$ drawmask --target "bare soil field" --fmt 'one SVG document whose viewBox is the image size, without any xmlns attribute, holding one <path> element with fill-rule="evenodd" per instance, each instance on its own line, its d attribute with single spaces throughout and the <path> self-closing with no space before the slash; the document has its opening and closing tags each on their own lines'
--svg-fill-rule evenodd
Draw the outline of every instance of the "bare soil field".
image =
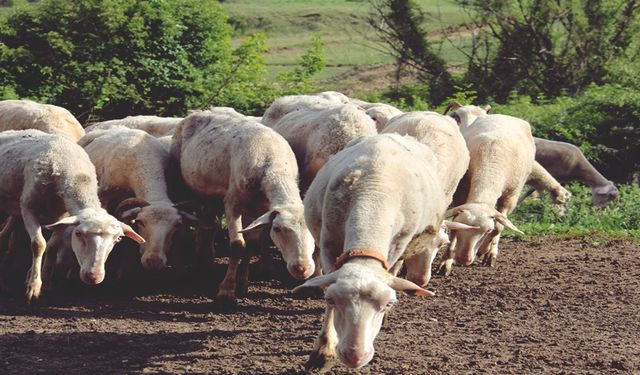
<svg viewBox="0 0 640 375">
<path fill-rule="evenodd" d="M 354 371 L 337 364 L 330 372 L 336 374 L 640 374 L 640 247 L 626 240 L 600 244 L 578 239 L 562 241 L 541 238 L 528 242 L 504 240 L 496 267 L 455 267 L 450 277 L 435 276 L 428 287 L 437 293 L 431 298 L 403 296 L 391 312 L 376 341 L 376 354 L 371 364 Z M 320 326 L 324 300 L 293 295 L 290 291 L 295 284 L 286 275 L 283 267 L 277 268 L 271 280 L 251 282 L 247 295 L 239 299 L 237 308 L 224 312 L 215 309 L 211 298 L 225 270 L 221 261 L 203 275 L 192 273 L 169 277 L 143 275 L 138 282 L 123 285 L 68 288 L 29 307 L 20 297 L 5 295 L 0 298 L 0 374 L 53 373 L 204 373 L 227 374 L 300 374 Z"/>
</svg>

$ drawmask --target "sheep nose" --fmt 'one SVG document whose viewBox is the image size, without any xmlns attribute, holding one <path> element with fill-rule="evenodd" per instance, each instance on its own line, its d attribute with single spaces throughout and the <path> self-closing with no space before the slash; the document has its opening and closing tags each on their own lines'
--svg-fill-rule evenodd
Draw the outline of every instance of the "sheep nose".
<svg viewBox="0 0 640 375">
<path fill-rule="evenodd" d="M 291 266 L 290 265 L 289 270 L 290 274 L 295 278 L 300 280 L 308 278 L 313 272 L 313 268 L 309 266 L 298 264 L 295 265 Z"/>
<path fill-rule="evenodd" d="M 142 263 L 143 267 L 147 270 L 160 270 L 164 268 L 166 264 L 166 258 L 159 256 L 155 255 L 157 256 L 150 256 L 145 258 L 143 257 Z"/>
<path fill-rule="evenodd" d="M 464 266 L 468 266 L 472 264 L 474 260 L 474 258 L 472 257 L 466 256 L 462 255 L 464 256 L 456 256 L 455 258 L 455 262 L 460 265 Z"/>
<path fill-rule="evenodd" d="M 372 357 L 372 350 L 366 350 L 351 348 L 352 349 L 340 350 L 340 356 L 344 363 L 346 365 L 351 368 L 357 368 L 361 367 L 370 361 Z"/>
<path fill-rule="evenodd" d="M 103 281 L 105 276 L 104 272 L 99 272 L 83 271 L 81 274 L 81 280 L 86 284 L 90 285 L 94 285 L 98 284 Z"/>
</svg>

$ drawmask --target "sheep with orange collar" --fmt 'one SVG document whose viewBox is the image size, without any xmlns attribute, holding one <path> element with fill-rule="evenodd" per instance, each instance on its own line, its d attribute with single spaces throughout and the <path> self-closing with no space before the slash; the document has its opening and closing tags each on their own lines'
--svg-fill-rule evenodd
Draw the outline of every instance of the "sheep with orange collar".
<svg viewBox="0 0 640 375">
<path fill-rule="evenodd" d="M 444 192 L 436 176 L 436 159 L 431 149 L 412 138 L 393 134 L 384 134 L 354 140 L 328 161 L 315 178 L 305 196 L 305 218 L 319 248 L 323 270 L 333 272 L 311 279 L 293 291 L 299 291 L 306 288 L 325 288 L 326 309 L 324 322 L 306 368 L 324 368 L 337 359 L 349 367 L 358 368 L 368 363 L 374 355 L 373 343 L 386 312 L 396 301 L 396 290 L 421 295 L 434 294 L 407 280 L 395 277 L 387 271 L 388 264 L 393 264 L 401 258 L 408 244 L 414 236 L 423 233 L 436 237 L 447 207 Z"/>
</svg>

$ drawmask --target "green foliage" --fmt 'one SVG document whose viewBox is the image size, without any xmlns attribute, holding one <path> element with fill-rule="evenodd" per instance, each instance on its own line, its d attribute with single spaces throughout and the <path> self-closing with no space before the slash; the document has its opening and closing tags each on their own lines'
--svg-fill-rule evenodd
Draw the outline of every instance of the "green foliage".
<svg viewBox="0 0 640 375">
<path fill-rule="evenodd" d="M 231 106 L 248 113 L 264 107 L 278 94 L 272 84 L 266 81 L 265 57 L 266 39 L 263 34 L 247 36 L 235 50 L 231 46 L 231 28 L 223 8 L 215 0 L 81 0 L 75 1 L 47 0 L 36 6 L 19 8 L 0 21 L 0 98 L 25 97 L 66 107 L 83 121 L 90 115 L 106 118 L 118 118 L 133 114 L 184 115 L 190 109 L 211 106 Z M 308 83 L 307 75 L 320 69 L 312 62 L 307 62 L 309 66 L 297 75 Z"/>
<path fill-rule="evenodd" d="M 545 195 L 539 198 L 526 198 L 510 216 L 511 221 L 528 236 L 535 235 L 563 234 L 570 233 L 579 234 L 598 233 L 616 236 L 632 236 L 640 240 L 640 187 L 628 185 L 620 185 L 620 198 L 604 208 L 597 208 L 592 205 L 590 188 L 576 184 L 572 184 L 567 187 L 573 195 L 562 214 L 556 205 L 552 204 L 549 197 Z"/>
<path fill-rule="evenodd" d="M 315 89 L 315 85 L 312 80 L 316 74 L 324 69 L 326 62 L 323 54 L 324 46 L 319 36 L 314 36 L 312 45 L 301 58 L 301 60 L 298 65 L 293 71 L 280 74 L 278 78 L 282 87 L 282 92 L 287 95 L 308 93 Z"/>
<path fill-rule="evenodd" d="M 636 174 L 640 168 L 640 164 L 635 156 L 640 154 L 640 90 L 615 84 L 598 86 L 592 85 L 576 97 L 562 97 L 552 100 L 542 100 L 537 104 L 532 102 L 530 98 L 522 96 L 512 97 L 507 105 L 493 105 L 493 112 L 513 115 L 529 121 L 532 126 L 534 135 L 544 138 L 570 142 L 580 147 L 590 161 L 608 178 L 618 182 L 630 182 L 638 178 Z"/>
<path fill-rule="evenodd" d="M 609 61 L 622 59 L 633 62 L 631 52 L 635 47 L 633 43 L 640 35 L 640 24 L 638 15 L 640 8 L 635 0 L 617 0 L 613 1 L 595 0 L 584 1 L 562 0 L 546 0 L 530 2 L 525 0 L 505 1 L 477 0 L 471 1 L 464 0 L 460 3 L 469 9 L 480 33 L 469 60 L 468 80 L 475 83 L 482 97 L 504 102 L 512 91 L 534 97 L 541 94 L 551 97 L 577 93 L 592 83 L 604 84 Z"/>
</svg>

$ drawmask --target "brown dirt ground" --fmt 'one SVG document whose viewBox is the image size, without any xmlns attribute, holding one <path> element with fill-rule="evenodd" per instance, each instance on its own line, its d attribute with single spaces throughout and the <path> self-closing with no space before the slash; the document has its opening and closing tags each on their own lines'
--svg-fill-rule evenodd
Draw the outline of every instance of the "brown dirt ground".
<svg viewBox="0 0 640 375">
<path fill-rule="evenodd" d="M 640 373 L 640 267 L 639 246 L 627 241 L 600 243 L 578 239 L 563 241 L 542 238 L 527 242 L 503 241 L 496 268 L 476 266 L 466 268 L 456 267 L 450 277 L 435 276 L 429 286 L 437 295 L 430 298 L 402 296 L 376 340 L 376 355 L 370 364 L 359 370 L 349 370 L 339 364 L 332 369 L 333 374 L 597 374 Z M 216 276 L 171 278 L 147 277 L 132 285 L 69 288 L 32 306 L 15 297 L 0 296 L 0 373 L 153 373 L 300 374 L 320 325 L 324 304 L 322 300 L 295 296 L 289 291 L 294 284 L 278 269 L 274 280 L 252 282 L 246 295 L 235 310 L 225 313 L 214 310 L 211 299 L 225 266 L 219 264 L 211 268 Z"/>
</svg>

